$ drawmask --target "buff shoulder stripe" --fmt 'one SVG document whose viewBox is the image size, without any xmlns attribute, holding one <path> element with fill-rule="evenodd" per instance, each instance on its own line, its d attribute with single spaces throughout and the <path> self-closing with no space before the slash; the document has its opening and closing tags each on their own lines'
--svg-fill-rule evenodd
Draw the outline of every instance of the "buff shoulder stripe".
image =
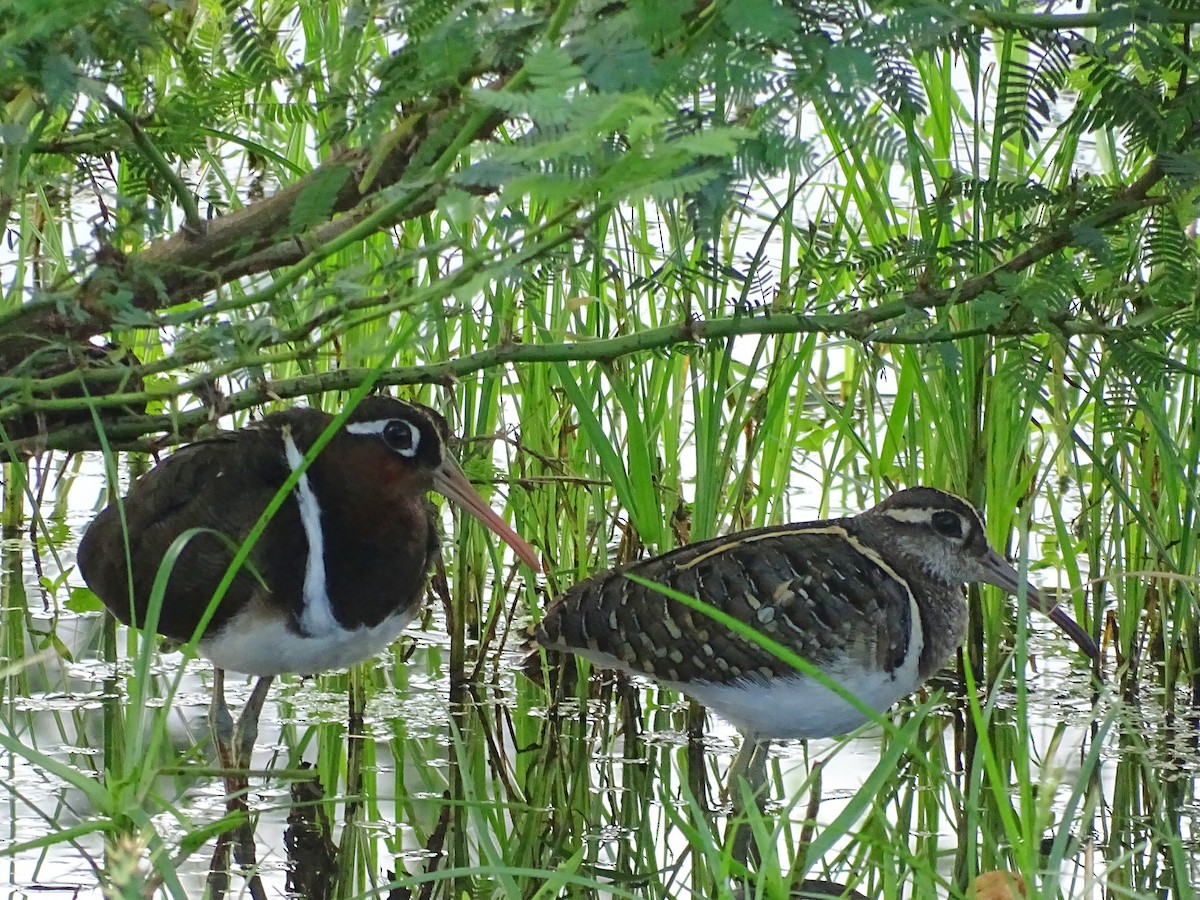
<svg viewBox="0 0 1200 900">
<path fill-rule="evenodd" d="M 704 561 L 743 546 L 765 540 L 806 535 L 830 535 L 843 538 L 849 541 L 853 540 L 848 532 L 841 526 L 814 527 L 773 530 L 743 537 L 723 543 L 676 567 L 679 571 L 689 570 Z"/>
</svg>

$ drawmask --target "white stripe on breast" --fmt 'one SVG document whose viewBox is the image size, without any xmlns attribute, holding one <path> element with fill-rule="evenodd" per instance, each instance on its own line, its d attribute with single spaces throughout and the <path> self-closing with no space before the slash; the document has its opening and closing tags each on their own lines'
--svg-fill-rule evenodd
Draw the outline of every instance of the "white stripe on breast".
<svg viewBox="0 0 1200 900">
<path fill-rule="evenodd" d="M 912 683 L 914 689 L 920 683 L 919 670 L 925 643 L 920 607 L 914 592 L 906 579 L 883 558 L 881 554 L 846 532 L 844 537 L 857 553 L 868 559 L 879 568 L 894 582 L 903 586 L 909 604 L 910 614 L 910 625 L 909 640 L 904 660 L 894 673 L 895 678 L 904 683 Z M 886 636 L 880 635 L 881 640 L 886 640 Z"/>
<path fill-rule="evenodd" d="M 295 489 L 301 520 L 308 546 L 303 589 L 303 607 L 300 619 L 301 628 L 306 635 L 316 637 L 330 634 L 342 629 L 333 614 L 331 601 L 328 594 L 320 507 L 307 473 L 301 475 Z M 297 471 L 304 459 L 289 429 L 284 429 L 283 438 L 287 463 L 293 472 Z"/>
</svg>

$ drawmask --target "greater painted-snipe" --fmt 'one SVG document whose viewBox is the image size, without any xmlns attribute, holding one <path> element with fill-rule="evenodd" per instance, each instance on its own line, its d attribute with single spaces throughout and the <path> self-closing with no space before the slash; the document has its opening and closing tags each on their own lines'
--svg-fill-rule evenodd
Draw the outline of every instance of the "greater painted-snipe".
<svg viewBox="0 0 1200 900">
<path fill-rule="evenodd" d="M 755 643 L 703 613 L 626 577 L 632 574 L 706 602 L 796 653 L 877 713 L 910 694 L 948 660 L 964 639 L 968 615 L 963 583 L 988 583 L 1015 595 L 1023 588 L 1016 570 L 989 545 L 980 514 L 964 499 L 930 487 L 904 489 L 860 515 L 750 530 L 689 545 L 654 558 L 597 575 L 570 588 L 550 607 L 534 632 L 535 641 L 546 649 L 572 652 L 600 666 L 648 677 L 690 696 L 740 728 L 748 739 L 819 738 L 847 733 L 868 720 L 859 708 Z M 1099 652 L 1090 636 L 1048 597 L 1026 583 L 1027 601 L 1050 617 L 1089 656 Z"/>
<path fill-rule="evenodd" d="M 344 667 L 369 658 L 391 643 L 419 609 L 438 538 L 436 510 L 426 495 L 432 489 L 450 498 L 497 534 L 531 570 L 539 569 L 537 554 L 478 496 L 447 449 L 448 427 L 442 416 L 426 407 L 380 396 L 364 399 L 310 464 L 268 525 L 212 614 L 197 646 L 216 668 L 211 716 L 223 765 L 247 766 L 257 731 L 257 720 L 273 677 L 285 673 L 312 673 Z M 183 641 L 193 638 L 236 551 L 285 480 L 294 472 L 334 417 L 314 409 L 296 408 L 266 416 L 259 424 L 184 447 L 139 479 L 122 501 L 112 501 L 89 526 L 79 546 L 78 564 L 86 582 L 120 621 L 140 627 L 146 623 L 156 577 L 170 547 L 186 540 L 170 568 L 156 625 L 160 634 Z M 236 729 L 224 701 L 224 669 L 259 676 Z"/>
</svg>

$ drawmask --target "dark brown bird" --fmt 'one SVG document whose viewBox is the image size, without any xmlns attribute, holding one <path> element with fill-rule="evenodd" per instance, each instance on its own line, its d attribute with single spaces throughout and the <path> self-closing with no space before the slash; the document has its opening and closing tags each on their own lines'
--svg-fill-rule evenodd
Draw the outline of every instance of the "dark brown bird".
<svg viewBox="0 0 1200 900">
<path fill-rule="evenodd" d="M 658 557 L 595 576 L 572 587 L 550 607 L 533 636 L 543 648 L 574 653 L 601 666 L 651 678 L 698 700 L 755 739 L 828 737 L 849 732 L 869 719 L 863 711 L 813 678 L 716 620 L 627 577 L 632 574 L 703 601 L 791 650 L 878 713 L 911 693 L 947 661 L 964 640 L 967 617 L 963 583 L 988 583 L 1016 595 L 1022 586 L 1015 569 L 990 547 L 980 515 L 967 501 L 936 489 L 917 487 L 899 492 L 857 516 L 756 529 L 685 546 Z M 1024 586 L 1029 603 L 1045 612 L 1089 656 L 1099 652 L 1090 636 L 1050 600 L 1028 584 Z"/>
<path fill-rule="evenodd" d="M 446 447 L 449 434 L 445 419 L 427 407 L 383 397 L 365 398 L 308 467 L 272 518 L 200 634 L 198 648 L 216 667 L 212 713 L 223 763 L 245 766 L 256 736 L 258 715 L 273 677 L 283 673 L 313 673 L 361 662 L 388 646 L 418 611 L 438 537 L 436 511 L 426 495 L 432 489 L 456 502 L 504 540 L 531 569 L 538 570 L 537 553 L 494 513 L 468 482 Z M 89 526 L 79 546 L 78 562 L 85 581 L 119 620 L 186 642 L 197 633 L 234 555 L 285 480 L 302 466 L 307 453 L 334 417 L 318 410 L 298 408 L 266 416 L 260 424 L 184 447 L 139 479 L 123 500 L 110 503 Z M 223 696 L 223 669 L 260 676 L 235 733 Z M 169 573 L 159 599 L 153 589 L 161 570 Z"/>
</svg>

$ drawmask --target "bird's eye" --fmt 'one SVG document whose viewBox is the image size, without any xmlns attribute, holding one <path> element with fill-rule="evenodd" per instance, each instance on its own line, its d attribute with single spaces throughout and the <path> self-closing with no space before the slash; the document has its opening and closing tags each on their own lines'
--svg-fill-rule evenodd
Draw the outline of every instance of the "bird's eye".
<svg viewBox="0 0 1200 900">
<path fill-rule="evenodd" d="M 935 531 L 944 536 L 952 538 L 962 538 L 963 531 L 961 518 L 955 513 L 947 511 L 934 512 L 931 518 L 931 522 Z"/>
<path fill-rule="evenodd" d="M 384 441 L 390 448 L 406 458 L 416 457 L 420 442 L 420 433 L 418 428 L 409 421 L 402 419 L 392 419 L 387 422 L 381 433 Z"/>
</svg>

